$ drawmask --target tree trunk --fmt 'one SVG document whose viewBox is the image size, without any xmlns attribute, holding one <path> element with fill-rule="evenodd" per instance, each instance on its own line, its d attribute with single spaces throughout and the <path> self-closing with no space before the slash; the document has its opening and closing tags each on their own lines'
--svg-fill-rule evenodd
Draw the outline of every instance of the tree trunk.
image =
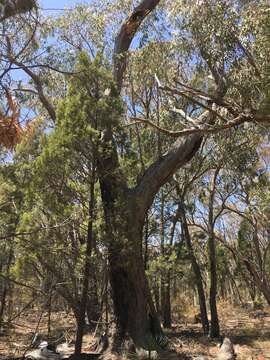
<svg viewBox="0 0 270 360">
<path fill-rule="evenodd" d="M 89 288 L 87 301 L 86 308 L 86 313 L 87 317 L 90 327 L 90 329 L 94 328 L 101 315 L 101 307 L 98 300 L 97 284 L 97 280 L 95 274 L 94 275 L 95 269 L 95 268 L 92 269 L 93 273 L 91 275 L 92 278 L 89 279 L 90 283 Z"/>
<path fill-rule="evenodd" d="M 171 290 L 171 269 L 167 270 L 164 292 L 163 319 L 163 324 L 164 328 L 171 328 L 172 324 L 171 313 L 171 298 L 170 294 Z"/>
<path fill-rule="evenodd" d="M 160 308 L 161 310 L 160 301 L 160 290 L 159 281 L 159 277 L 155 276 L 154 279 L 153 291 L 153 295 L 154 297 L 156 310 L 159 315 L 160 315 Z"/>
<path fill-rule="evenodd" d="M 164 327 L 168 326 L 167 322 L 165 325 L 165 318 L 167 314 L 164 313 L 168 310 L 169 306 L 170 305 L 165 302 L 169 300 L 166 296 L 166 289 L 166 279 L 167 275 L 165 270 L 163 264 L 162 264 L 160 276 L 161 278 L 160 294 L 161 306 L 161 312 L 162 322 Z M 159 226 L 160 234 L 160 251 L 163 263 L 165 260 L 165 227 L 164 210 L 165 200 L 163 191 L 161 188 L 160 205 L 160 228 Z M 158 150 L 158 154 L 159 158 L 161 156 L 160 151 L 160 150 Z M 160 149 L 160 141 L 158 141 L 158 148 Z"/>
<path fill-rule="evenodd" d="M 1 300 L 0 311 L 0 327 L 1 327 L 3 320 L 6 306 L 6 302 L 8 294 L 9 284 L 8 277 L 9 279 L 10 269 L 13 257 L 13 249 L 14 248 L 10 247 L 7 261 L 6 268 L 6 278 L 3 279 L 4 283 L 2 296 Z"/>
<path fill-rule="evenodd" d="M 268 283 L 265 278 L 266 277 L 261 278 L 258 273 L 253 264 L 248 260 L 244 260 L 244 263 L 248 271 L 253 279 L 256 286 L 262 293 L 269 306 L 270 306 L 270 288 Z"/>
<path fill-rule="evenodd" d="M 87 305 L 88 300 L 89 284 L 90 271 L 91 263 L 91 257 L 93 246 L 94 241 L 93 236 L 94 238 L 93 229 L 94 212 L 95 202 L 94 194 L 95 178 L 95 170 L 93 167 L 90 188 L 88 216 L 88 223 L 87 238 L 85 258 L 85 263 L 84 274 L 82 295 L 80 303 L 80 310 L 78 319 L 77 324 L 77 331 L 75 345 L 75 354 L 77 355 L 81 353 L 81 349 L 82 345 L 83 335 L 85 324 L 85 316 Z"/>
<path fill-rule="evenodd" d="M 209 323 L 207 313 L 206 303 L 204 290 L 202 277 L 200 267 L 195 256 L 189 231 L 185 213 L 184 204 L 182 200 L 179 205 L 179 209 L 181 216 L 183 231 L 186 245 L 191 262 L 193 271 L 195 276 L 196 285 L 198 293 L 200 309 L 201 319 L 204 335 L 209 333 Z"/>
<path fill-rule="evenodd" d="M 210 336 L 213 338 L 220 336 L 220 332 L 218 315 L 216 302 L 217 292 L 217 275 L 216 252 L 216 242 L 214 230 L 216 217 L 215 219 L 214 214 L 214 203 L 216 187 L 216 181 L 221 167 L 217 167 L 214 173 L 211 183 L 210 193 L 209 200 L 208 228 L 208 251 L 210 274 L 210 287 L 209 300 L 211 316 L 211 321 Z"/>
<path fill-rule="evenodd" d="M 210 265 L 210 288 L 209 301 L 210 303 L 211 321 L 210 336 L 213 338 L 221 336 L 220 335 L 219 322 L 216 303 L 217 287 L 216 261 L 216 252 L 215 239 L 214 234 L 210 234 L 208 240 L 209 259 Z"/>
<path fill-rule="evenodd" d="M 158 350 L 158 345 L 156 340 L 162 333 L 155 310 L 150 298 L 150 292 L 145 274 L 144 265 L 141 248 L 142 236 L 143 222 L 139 221 L 137 215 L 138 211 L 134 202 L 134 197 L 130 195 L 128 190 L 124 191 L 115 187 L 111 188 L 109 183 L 101 179 L 100 183 L 106 223 L 106 232 L 108 239 L 108 246 L 109 274 L 112 291 L 112 296 L 116 321 L 116 332 L 114 336 L 112 347 L 112 351 L 119 353 L 123 347 L 123 344 L 127 337 L 131 338 L 136 348 L 143 348 L 149 350 Z"/>
</svg>

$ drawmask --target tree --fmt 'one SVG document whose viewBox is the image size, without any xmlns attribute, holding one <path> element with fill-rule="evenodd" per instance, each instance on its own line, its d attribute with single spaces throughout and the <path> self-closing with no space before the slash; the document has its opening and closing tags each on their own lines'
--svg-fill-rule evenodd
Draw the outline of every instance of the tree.
<svg viewBox="0 0 270 360">
<path fill-rule="evenodd" d="M 151 297 L 145 273 L 141 249 L 143 229 L 147 213 L 160 189 L 167 183 L 174 173 L 187 164 L 196 155 L 205 134 L 211 134 L 249 122 L 266 123 L 269 119 L 269 115 L 262 114 L 255 101 L 264 97 L 261 86 L 252 88 L 258 78 L 258 71 L 265 66 L 264 60 L 254 66 L 253 59 L 235 34 L 230 32 L 231 28 L 238 29 L 240 15 L 232 13 L 226 1 L 216 5 L 205 1 L 202 8 L 198 3 L 190 5 L 178 2 L 170 13 L 179 21 L 178 13 L 185 21 L 179 25 L 189 29 L 184 40 L 187 50 L 183 53 L 189 58 L 187 76 L 180 76 L 176 80 L 168 76 L 160 79 L 156 76 L 157 89 L 164 94 L 164 112 L 173 112 L 169 102 L 184 108 L 173 109 L 178 115 L 168 117 L 171 122 L 176 119 L 182 124 L 180 130 L 164 129 L 159 122 L 149 117 L 132 119 L 138 127 L 141 124 L 152 127 L 160 133 L 177 140 L 172 144 L 167 140 L 165 154 L 161 153 L 142 167 L 144 171 L 140 173 L 136 183 L 125 170 L 124 160 L 130 156 L 128 140 L 123 144 L 120 140 L 125 139 L 123 109 L 121 91 L 125 91 L 124 78 L 127 67 L 128 51 L 132 41 L 139 33 L 142 23 L 156 8 L 160 3 L 156 0 L 143 0 L 132 12 L 123 24 L 116 38 L 113 57 L 113 70 L 109 66 L 110 61 L 99 62 L 99 66 L 93 71 L 93 58 L 98 58 L 95 50 L 90 61 L 87 57 L 82 60 L 82 72 L 73 77 L 73 81 L 77 84 L 72 103 L 66 114 L 71 124 L 74 119 L 80 120 L 80 105 L 98 124 L 94 138 L 96 173 L 99 182 L 104 214 L 109 263 L 109 270 L 116 321 L 116 331 L 111 349 L 119 353 L 128 334 L 137 348 L 161 350 L 163 346 L 163 335 Z M 20 68 L 30 77 L 35 89 L 30 88 L 35 97 L 39 99 L 47 111 L 46 117 L 51 119 L 57 129 L 58 119 L 54 104 L 57 98 L 53 91 L 56 87 L 45 81 L 42 71 L 34 70 L 36 65 L 40 69 L 47 68 L 33 63 L 35 50 L 29 51 L 26 65 L 23 56 L 15 56 L 14 41 L 7 40 L 7 58 L 10 63 Z M 213 273 L 215 269 L 214 259 L 215 255 L 213 227 L 213 220 L 209 211 L 209 234 Z M 213 299 L 215 296 L 215 279 L 213 274 Z M 179 68 L 179 61 L 175 67 L 176 75 Z M 259 62 L 264 50 L 256 58 Z M 99 86 L 94 88 L 96 76 Z M 80 138 L 81 133 L 75 133 L 74 137 Z M 73 57 L 68 64 L 74 66 Z M 251 34 L 244 28 L 247 37 Z M 239 48 L 242 54 L 239 59 Z M 225 21 L 224 32 L 222 26 Z M 77 50 L 81 51 L 80 45 Z"/>
</svg>

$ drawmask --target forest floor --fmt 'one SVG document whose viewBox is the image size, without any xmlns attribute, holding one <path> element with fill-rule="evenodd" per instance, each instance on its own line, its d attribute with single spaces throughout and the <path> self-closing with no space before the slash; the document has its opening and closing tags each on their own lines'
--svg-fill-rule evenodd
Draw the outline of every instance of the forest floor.
<svg viewBox="0 0 270 360">
<path fill-rule="evenodd" d="M 29 350 L 29 345 L 37 331 L 41 340 L 49 340 L 62 338 L 64 343 L 58 350 L 68 355 L 72 353 L 74 348 L 75 324 L 73 317 L 63 312 L 59 313 L 53 313 L 51 317 L 51 336 L 48 338 L 48 315 L 44 314 L 40 320 L 41 313 L 33 310 L 27 314 L 22 315 L 14 321 L 12 326 L 0 336 L 0 360 L 9 357 L 16 357 L 21 356 Z M 239 307 L 234 307 L 226 303 L 223 303 L 219 305 L 219 311 L 221 330 L 221 335 L 230 337 L 234 345 L 238 360 L 256 360 L 259 355 L 263 355 L 265 359 L 270 359 L 270 308 L 265 308 L 266 317 L 259 319 L 255 319 L 250 316 L 251 311 L 246 310 Z M 165 331 L 179 353 L 183 352 L 192 355 L 204 355 L 213 358 L 218 350 L 218 342 L 211 340 L 207 337 L 202 335 L 200 325 L 195 323 L 192 313 L 184 318 L 183 323 L 180 322 L 174 325 L 172 330 Z M 87 334 L 84 337 L 83 352 L 92 352 L 94 342 L 93 334 Z"/>
</svg>

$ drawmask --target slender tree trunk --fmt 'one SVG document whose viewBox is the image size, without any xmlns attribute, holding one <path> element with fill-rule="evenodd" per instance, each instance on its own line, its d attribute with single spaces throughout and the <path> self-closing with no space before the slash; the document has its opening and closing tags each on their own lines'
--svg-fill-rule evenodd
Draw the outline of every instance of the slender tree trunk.
<svg viewBox="0 0 270 360">
<path fill-rule="evenodd" d="M 160 301 L 160 288 L 159 277 L 155 276 L 154 279 L 154 286 L 153 291 L 155 303 L 156 309 L 158 314 L 160 315 L 161 310 Z"/>
<path fill-rule="evenodd" d="M 89 285 L 89 289 L 87 298 L 86 313 L 90 327 L 91 329 L 96 327 L 96 323 L 99 319 L 101 315 L 101 308 L 98 299 L 98 290 L 97 286 L 98 286 L 97 282 L 97 278 L 95 272 L 95 266 L 93 266 L 92 269 L 91 277 L 89 279 L 90 284 Z"/>
<path fill-rule="evenodd" d="M 216 303 L 217 289 L 217 285 L 216 262 L 216 252 L 215 239 L 214 234 L 209 234 L 208 243 L 209 258 L 210 266 L 210 291 L 209 298 L 211 317 L 211 322 L 210 335 L 212 338 L 219 337 L 220 334 L 219 323 L 217 308 Z"/>
<path fill-rule="evenodd" d="M 6 267 L 6 278 L 2 281 L 4 281 L 3 291 L 1 300 L 0 311 L 0 327 L 2 324 L 3 320 L 6 306 L 6 302 L 8 294 L 9 285 L 8 276 L 9 278 L 10 269 L 13 257 L 13 250 L 12 245 L 9 250 L 7 262 Z"/>
<path fill-rule="evenodd" d="M 89 210 L 88 223 L 87 238 L 85 258 L 85 263 L 84 274 L 82 295 L 80 303 L 80 309 L 79 316 L 77 324 L 77 330 L 75 346 L 75 354 L 77 355 L 81 353 L 83 335 L 85 324 L 85 315 L 87 306 L 89 287 L 89 282 L 91 262 L 91 257 L 93 246 L 93 241 L 94 243 L 93 236 L 94 236 L 93 231 L 93 226 L 95 201 L 94 197 L 95 175 L 95 169 L 93 169 L 92 174 L 90 188 Z"/>
<path fill-rule="evenodd" d="M 97 267 L 97 263 L 94 256 L 94 258 L 90 265 L 89 287 L 87 300 L 86 311 L 87 316 L 89 324 L 91 329 L 95 327 L 96 327 L 96 323 L 100 318 L 102 310 L 101 302 L 104 300 L 102 298 L 100 303 L 98 297 L 98 288 Z M 96 238 L 97 237 L 93 236 L 92 242 L 92 253 L 93 255 L 97 255 L 97 249 Z M 93 192 L 92 196 L 94 196 L 94 190 L 93 188 Z M 95 174 L 92 175 L 95 176 Z"/>
<path fill-rule="evenodd" d="M 166 278 L 165 291 L 165 297 L 163 313 L 163 324 L 165 328 L 171 328 L 172 324 L 171 307 L 171 275 L 172 271 L 170 267 L 167 270 Z M 171 251 L 173 244 L 175 231 L 177 222 L 179 221 L 180 214 L 178 208 L 173 218 L 169 237 L 169 246 L 170 244 L 169 252 Z"/>
<path fill-rule="evenodd" d="M 167 271 L 165 283 L 164 295 L 164 299 L 163 318 L 163 324 L 164 328 L 171 328 L 172 324 L 171 313 L 171 295 L 170 297 L 171 289 L 171 269 L 167 270 Z"/>
<path fill-rule="evenodd" d="M 160 207 L 160 251 L 162 259 L 162 261 L 165 261 L 165 225 L 164 212 L 165 200 L 163 190 L 161 190 Z M 161 315 L 164 328 L 165 326 L 166 328 L 167 324 L 165 324 L 165 319 L 166 315 L 165 313 L 168 308 L 168 304 L 166 304 L 166 292 L 166 271 L 162 265 L 161 272 L 161 284 L 160 289 L 161 311 Z M 160 148 L 160 141 L 158 141 L 159 145 L 158 148 Z M 158 149 L 158 153 L 160 154 L 160 152 Z"/>
<path fill-rule="evenodd" d="M 212 181 L 209 200 L 208 230 L 208 248 L 210 275 L 210 287 L 209 300 L 211 316 L 211 322 L 210 335 L 212 338 L 219 337 L 220 335 L 219 321 L 218 316 L 216 300 L 217 294 L 217 275 L 216 252 L 216 241 L 214 231 L 215 222 L 214 215 L 214 201 L 215 193 L 216 181 L 220 168 L 219 166 L 215 171 Z"/>
<path fill-rule="evenodd" d="M 52 304 L 53 290 L 51 286 L 48 296 L 48 312 L 47 329 L 47 333 L 49 337 L 51 333 L 51 320 Z"/>
<path fill-rule="evenodd" d="M 270 306 L 270 288 L 269 284 L 266 280 L 265 277 L 261 278 L 258 273 L 251 261 L 245 260 L 244 259 L 244 263 L 248 271 L 253 279 L 256 286 L 262 293 L 269 306 Z"/>
<path fill-rule="evenodd" d="M 209 323 L 207 313 L 205 294 L 204 290 L 202 277 L 200 267 L 195 256 L 189 231 L 185 212 L 183 199 L 181 202 L 178 207 L 181 215 L 183 233 L 184 235 L 186 245 L 191 262 L 192 267 L 195 277 L 196 285 L 198 293 L 200 309 L 201 319 L 204 334 L 209 334 Z"/>
</svg>

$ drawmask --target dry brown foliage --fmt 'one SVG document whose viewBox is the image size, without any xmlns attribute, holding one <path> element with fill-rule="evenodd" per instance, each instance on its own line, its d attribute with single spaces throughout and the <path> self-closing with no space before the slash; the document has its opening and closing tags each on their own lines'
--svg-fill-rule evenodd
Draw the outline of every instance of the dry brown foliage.
<svg viewBox="0 0 270 360">
<path fill-rule="evenodd" d="M 17 103 L 13 98 L 8 90 L 6 90 L 6 96 L 8 105 L 8 109 L 5 115 L 0 109 L 0 144 L 6 148 L 11 150 L 20 142 L 23 130 L 19 122 L 20 112 L 19 107 Z"/>
</svg>

